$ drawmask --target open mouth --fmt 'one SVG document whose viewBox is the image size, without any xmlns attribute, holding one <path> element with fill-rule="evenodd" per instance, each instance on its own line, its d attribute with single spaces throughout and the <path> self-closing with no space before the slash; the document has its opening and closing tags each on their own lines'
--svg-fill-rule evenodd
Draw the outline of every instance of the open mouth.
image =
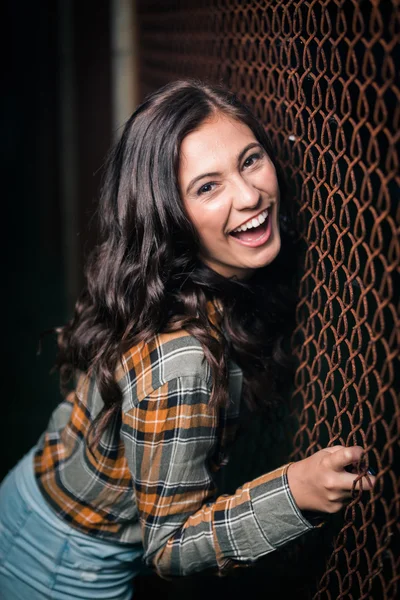
<svg viewBox="0 0 400 600">
<path fill-rule="evenodd" d="M 271 209 L 265 211 L 260 215 L 244 226 L 233 231 L 229 234 L 236 240 L 244 245 L 254 247 L 264 244 L 269 239 L 271 232 L 271 214 L 270 216 Z"/>
</svg>

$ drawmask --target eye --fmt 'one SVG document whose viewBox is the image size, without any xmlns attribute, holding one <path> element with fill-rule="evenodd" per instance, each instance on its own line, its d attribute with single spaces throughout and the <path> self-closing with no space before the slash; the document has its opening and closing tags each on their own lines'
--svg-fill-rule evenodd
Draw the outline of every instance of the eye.
<svg viewBox="0 0 400 600">
<path fill-rule="evenodd" d="M 213 191 L 216 184 L 213 182 L 209 182 L 204 184 L 198 189 L 197 194 L 199 196 L 205 194 L 207 194 Z"/>
<path fill-rule="evenodd" d="M 253 153 L 253 154 L 246 158 L 243 164 L 243 168 L 247 168 L 253 166 L 256 162 L 262 158 L 262 156 L 261 152 L 256 152 L 258 153 Z"/>
</svg>

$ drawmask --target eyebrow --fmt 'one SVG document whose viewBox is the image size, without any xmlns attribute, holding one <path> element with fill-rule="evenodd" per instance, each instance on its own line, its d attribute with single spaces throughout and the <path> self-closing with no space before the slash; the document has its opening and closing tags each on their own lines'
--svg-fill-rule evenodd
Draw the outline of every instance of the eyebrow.
<svg viewBox="0 0 400 600">
<path fill-rule="evenodd" d="M 220 172 L 207 172 L 209 173 L 204 173 L 197 176 L 191 180 L 187 187 L 186 192 L 187 194 L 191 190 L 194 185 L 200 180 L 207 177 L 213 177 L 217 176 L 221 174 Z M 252 142 L 245 147 L 239 154 L 237 160 L 238 164 L 242 160 L 243 156 L 251 149 L 256 147 L 263 148 L 259 142 Z"/>
</svg>

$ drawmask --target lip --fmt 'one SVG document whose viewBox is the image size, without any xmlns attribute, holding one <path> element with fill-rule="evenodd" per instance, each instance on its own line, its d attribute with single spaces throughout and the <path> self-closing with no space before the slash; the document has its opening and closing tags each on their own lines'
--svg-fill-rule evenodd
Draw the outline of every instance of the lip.
<svg viewBox="0 0 400 600">
<path fill-rule="evenodd" d="M 261 246 L 265 244 L 270 240 L 272 231 L 272 219 L 270 213 L 268 216 L 268 222 L 267 227 L 264 233 L 257 239 L 253 241 L 245 241 L 235 237 L 231 236 L 232 239 L 243 246 L 252 248 L 256 248 Z"/>
<path fill-rule="evenodd" d="M 228 234 L 232 233 L 234 231 L 239 227 L 240 227 L 250 221 L 254 218 L 256 218 L 262 213 L 266 210 L 270 211 L 269 210 L 273 205 L 274 204 L 269 204 L 271 205 L 266 206 L 261 210 L 257 213 L 251 217 L 250 217 L 241 223 L 237 225 L 233 228 L 228 231 Z"/>
</svg>

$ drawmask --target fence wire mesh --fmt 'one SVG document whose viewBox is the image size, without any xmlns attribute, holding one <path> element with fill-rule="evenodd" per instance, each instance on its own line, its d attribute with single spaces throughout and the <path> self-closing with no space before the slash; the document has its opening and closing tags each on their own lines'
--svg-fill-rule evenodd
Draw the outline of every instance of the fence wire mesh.
<svg viewBox="0 0 400 600">
<path fill-rule="evenodd" d="M 255 1 L 223 0 L 197 0 L 189 2 L 141 0 L 138 5 L 141 95 L 145 95 L 170 80 L 188 76 L 223 82 L 252 107 L 268 131 L 281 164 L 294 185 L 305 254 L 297 312 L 297 326 L 293 342 L 299 365 L 296 373 L 294 399 L 298 412 L 298 425 L 293 444 L 293 456 L 298 460 L 330 444 L 359 444 L 365 449 L 365 461 L 360 474 L 371 465 L 377 473 L 377 483 L 373 495 L 356 492 L 330 545 L 324 570 L 316 575 L 313 598 L 392 599 L 399 597 L 399 533 L 400 489 L 395 466 L 399 464 L 400 409 L 399 404 L 399 350 L 400 190 L 399 153 L 400 123 L 400 5 L 397 0 Z"/>
</svg>

